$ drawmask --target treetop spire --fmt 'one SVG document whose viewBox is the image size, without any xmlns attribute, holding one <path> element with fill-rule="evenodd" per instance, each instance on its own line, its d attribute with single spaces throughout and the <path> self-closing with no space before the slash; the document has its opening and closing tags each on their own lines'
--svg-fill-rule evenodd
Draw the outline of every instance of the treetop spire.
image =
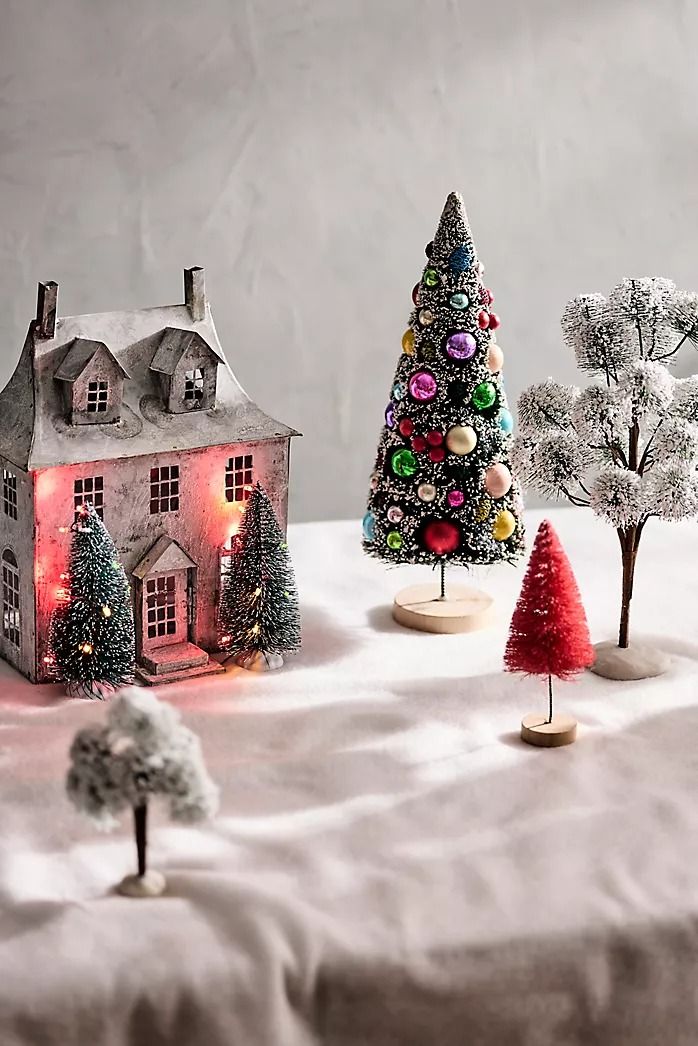
<svg viewBox="0 0 698 1046">
<path fill-rule="evenodd" d="M 433 249 L 431 257 L 434 261 L 446 264 L 454 272 L 461 272 L 475 265 L 478 259 L 463 199 L 459 192 L 451 192 L 447 197 L 433 242 Z M 454 268 L 453 262 L 459 267 Z M 451 257 L 456 252 L 456 258 Z"/>
</svg>

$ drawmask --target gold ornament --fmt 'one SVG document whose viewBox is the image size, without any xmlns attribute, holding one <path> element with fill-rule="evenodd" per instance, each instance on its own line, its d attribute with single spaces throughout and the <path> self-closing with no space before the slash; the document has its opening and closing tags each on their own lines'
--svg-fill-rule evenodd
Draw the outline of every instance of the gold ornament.
<svg viewBox="0 0 698 1046">
<path fill-rule="evenodd" d="M 475 517 L 476 521 L 480 523 L 485 521 L 489 516 L 492 508 L 492 504 L 489 498 L 483 497 L 480 501 L 477 507 Z"/>
<path fill-rule="evenodd" d="M 405 354 L 411 356 L 415 354 L 415 337 L 412 329 L 408 329 L 404 334 L 402 338 L 402 349 Z"/>
<path fill-rule="evenodd" d="M 513 514 L 508 510 L 502 510 L 497 515 L 493 527 L 493 536 L 495 540 L 502 541 L 510 537 L 514 532 L 516 528 L 516 520 Z"/>
</svg>

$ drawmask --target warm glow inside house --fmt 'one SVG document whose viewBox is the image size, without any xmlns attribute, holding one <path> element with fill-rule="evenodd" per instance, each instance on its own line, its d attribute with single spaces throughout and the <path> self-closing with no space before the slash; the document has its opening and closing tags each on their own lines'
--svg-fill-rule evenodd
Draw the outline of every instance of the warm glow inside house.
<svg viewBox="0 0 698 1046">
<path fill-rule="evenodd" d="M 282 528 L 286 527 L 290 440 L 297 432 L 269 417 L 245 394 L 227 363 L 206 300 L 203 268 L 184 270 L 185 304 L 139 310 L 57 318 L 57 284 L 39 283 L 37 317 L 31 323 L 17 368 L 0 396 L 0 466 L 2 470 L 2 507 L 0 513 L 0 553 L 2 557 L 2 656 L 35 683 L 51 679 L 44 661 L 51 615 L 67 563 L 75 512 L 89 500 L 104 520 L 131 581 L 134 604 L 138 674 L 142 681 L 156 683 L 218 670 L 208 652 L 216 649 L 216 609 L 222 576 L 252 483 L 259 480 L 268 492 Z"/>
</svg>

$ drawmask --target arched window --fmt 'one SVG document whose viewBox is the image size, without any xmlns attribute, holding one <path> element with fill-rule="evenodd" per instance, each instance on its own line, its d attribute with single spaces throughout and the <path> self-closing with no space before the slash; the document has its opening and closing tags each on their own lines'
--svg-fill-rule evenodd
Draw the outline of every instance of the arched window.
<svg viewBox="0 0 698 1046">
<path fill-rule="evenodd" d="M 20 576 L 16 557 L 12 550 L 8 548 L 3 551 L 2 558 L 2 626 L 4 638 L 16 647 L 20 647 L 21 636 L 20 613 Z"/>
</svg>

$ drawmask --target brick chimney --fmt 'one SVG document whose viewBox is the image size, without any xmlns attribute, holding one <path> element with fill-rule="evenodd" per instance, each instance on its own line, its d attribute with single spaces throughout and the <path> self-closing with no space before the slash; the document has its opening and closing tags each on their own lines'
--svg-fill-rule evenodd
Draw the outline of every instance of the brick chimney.
<svg viewBox="0 0 698 1046">
<path fill-rule="evenodd" d="M 39 282 L 38 287 L 36 320 L 35 333 L 37 337 L 50 339 L 55 336 L 58 284 L 52 280 L 45 282 Z"/>
<path fill-rule="evenodd" d="M 185 302 L 193 321 L 199 321 L 205 319 L 205 307 L 206 301 L 204 273 L 203 267 L 196 266 L 191 268 L 184 268 L 184 282 Z"/>
</svg>

